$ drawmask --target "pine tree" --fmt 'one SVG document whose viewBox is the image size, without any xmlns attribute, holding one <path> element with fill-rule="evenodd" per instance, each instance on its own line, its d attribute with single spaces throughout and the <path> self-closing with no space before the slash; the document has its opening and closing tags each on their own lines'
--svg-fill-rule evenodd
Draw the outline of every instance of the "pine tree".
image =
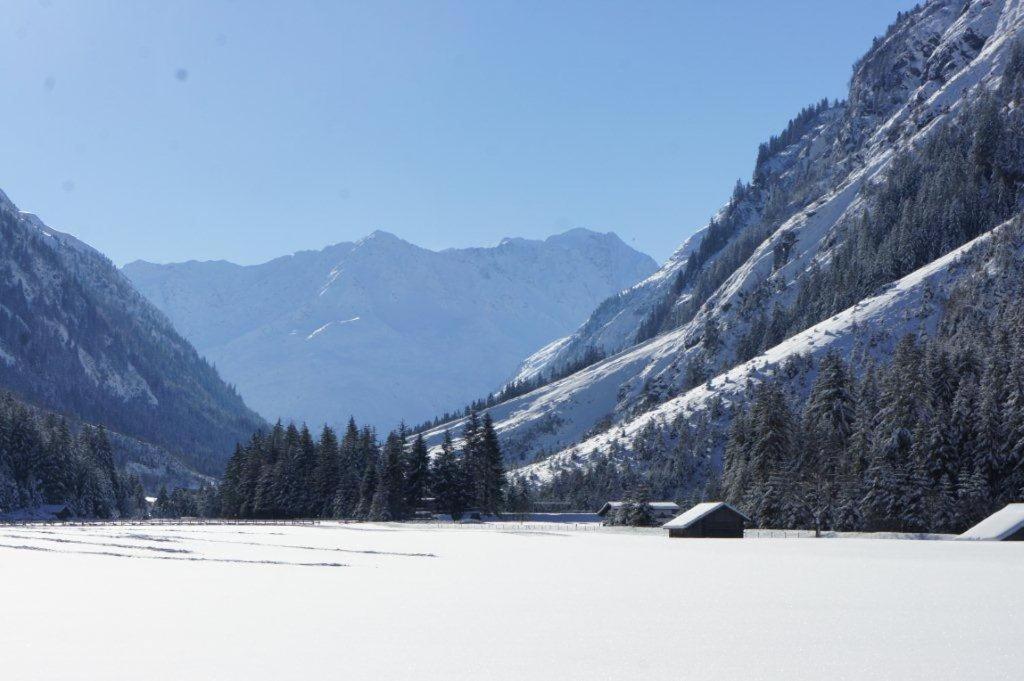
<svg viewBox="0 0 1024 681">
<path fill-rule="evenodd" d="M 361 434 L 354 420 L 350 418 L 339 448 L 339 477 L 332 501 L 332 515 L 336 518 L 358 518 L 356 511 L 361 497 L 360 492 L 362 476 L 366 469 L 367 450 L 371 447 L 372 434 L 366 430 L 365 437 Z"/>
<path fill-rule="evenodd" d="M 864 499 L 861 504 L 861 508 L 866 529 L 877 531 L 897 529 L 901 512 L 898 500 L 900 492 L 897 478 L 890 464 L 881 456 L 877 456 L 872 462 L 867 473 L 867 480 Z"/>
<path fill-rule="evenodd" d="M 639 485 L 635 491 L 627 497 L 617 511 L 615 524 L 636 527 L 647 527 L 654 524 L 654 520 L 650 505 L 650 494 L 646 485 Z"/>
<path fill-rule="evenodd" d="M 406 509 L 413 511 L 419 508 L 430 486 L 429 476 L 430 470 L 430 459 L 427 447 L 422 434 L 418 434 L 405 461 L 404 488 L 404 501 Z"/>
<path fill-rule="evenodd" d="M 169 517 L 165 514 L 169 513 L 170 499 L 166 485 L 162 485 L 158 492 L 154 506 L 154 512 L 157 517 Z"/>
<path fill-rule="evenodd" d="M 1006 437 L 1003 431 L 1003 406 L 1006 400 L 1006 384 L 1007 364 L 1000 350 L 1000 345 L 996 344 L 990 351 L 979 388 L 979 400 L 977 419 L 977 436 L 974 460 L 975 465 L 987 479 L 990 489 L 998 484 L 1003 462 L 1002 454 Z"/>
<path fill-rule="evenodd" d="M 854 418 L 851 435 L 848 445 L 847 463 L 845 473 L 850 476 L 863 477 L 867 471 L 875 445 L 874 437 L 877 425 L 876 420 L 878 409 L 879 394 L 874 364 L 868 364 L 864 371 L 864 377 L 860 382 L 855 403 Z"/>
<path fill-rule="evenodd" d="M 958 526 L 967 527 L 976 524 L 989 513 L 990 499 L 990 491 L 986 477 L 980 469 L 976 468 L 963 478 L 958 493 L 959 501 Z"/>
<path fill-rule="evenodd" d="M 788 461 L 792 453 L 793 423 L 792 415 L 784 395 L 775 383 L 766 383 L 758 389 L 751 411 L 753 436 L 750 448 L 750 467 L 752 476 L 755 482 L 766 482 L 771 475 L 783 467 Z"/>
<path fill-rule="evenodd" d="M 942 533 L 948 533 L 955 532 L 959 529 L 957 525 L 957 511 L 956 506 L 957 502 L 954 488 L 948 475 L 943 475 L 935 489 L 930 502 L 930 519 L 929 526 L 933 532 Z"/>
<path fill-rule="evenodd" d="M 293 451 L 286 474 L 289 479 L 287 487 L 289 491 L 287 514 L 291 517 L 315 517 L 319 515 L 321 504 L 316 494 L 318 457 L 317 447 L 307 426 L 304 423 L 298 431 L 298 440 L 293 446 Z"/>
<path fill-rule="evenodd" d="M 446 430 L 442 441 L 441 450 L 432 462 L 432 468 L 430 478 L 437 507 L 440 512 L 450 514 L 454 517 L 460 515 L 465 507 L 465 496 L 462 469 L 456 457 L 454 445 L 450 431 Z"/>
<path fill-rule="evenodd" d="M 749 461 L 749 450 L 752 439 L 751 426 L 747 411 L 736 409 L 731 422 L 729 434 L 723 457 L 723 466 L 722 481 L 724 496 L 729 503 L 740 504 L 744 494 L 750 483 L 748 467 Z"/>
<path fill-rule="evenodd" d="M 466 424 L 463 431 L 463 440 L 462 459 L 463 477 L 466 483 L 466 500 L 470 507 L 481 508 L 486 498 L 486 466 L 481 447 L 481 429 L 479 415 L 475 409 L 471 409 L 467 417 Z"/>
<path fill-rule="evenodd" d="M 332 517 L 334 500 L 338 489 L 341 473 L 341 459 L 338 440 L 332 428 L 324 424 L 316 448 L 316 463 L 312 482 L 313 496 L 310 510 L 312 515 L 323 517 Z"/>
<path fill-rule="evenodd" d="M 829 480 L 834 480 L 840 469 L 848 443 L 853 431 L 855 418 L 855 406 L 851 390 L 851 382 L 848 367 L 836 354 L 830 352 L 821 360 L 818 376 L 811 390 L 804 413 L 804 428 L 811 442 L 808 453 L 812 459 L 804 462 Z"/>
<path fill-rule="evenodd" d="M 480 430 L 478 462 L 479 475 L 481 479 L 477 486 L 480 491 L 480 506 L 482 510 L 492 513 L 497 513 L 501 508 L 503 501 L 503 492 L 506 482 L 503 457 L 492 419 L 489 413 L 485 413 Z"/>
<path fill-rule="evenodd" d="M 353 512 L 354 517 L 361 520 L 369 519 L 372 514 L 372 505 L 378 486 L 378 473 L 381 456 L 374 446 L 366 452 L 367 456 L 364 470 L 359 489 L 359 501 Z M 378 511 L 382 510 L 378 505 Z"/>
<path fill-rule="evenodd" d="M 900 481 L 902 497 L 901 502 L 900 530 L 908 532 L 923 532 L 929 525 L 929 516 L 925 492 L 929 487 L 929 482 L 923 468 L 915 461 L 910 461 L 906 467 Z"/>
</svg>

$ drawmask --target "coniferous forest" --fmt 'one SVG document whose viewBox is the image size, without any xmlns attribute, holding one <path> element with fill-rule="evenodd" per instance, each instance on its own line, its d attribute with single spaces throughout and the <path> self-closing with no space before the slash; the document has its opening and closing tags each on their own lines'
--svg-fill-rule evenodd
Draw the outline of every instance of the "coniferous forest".
<svg viewBox="0 0 1024 681">
<path fill-rule="evenodd" d="M 117 468 L 111 445 L 104 428 L 85 426 L 75 435 L 67 420 L 54 415 L 42 413 L 23 404 L 9 394 L 0 395 L 0 513 L 48 505 L 65 505 L 74 516 L 97 518 L 133 517 L 144 514 L 146 505 L 142 485 L 138 478 Z"/>
<path fill-rule="evenodd" d="M 439 453 L 431 460 L 422 434 L 411 437 L 404 426 L 387 434 L 382 443 L 373 429 L 359 426 L 351 419 L 340 439 L 333 429 L 326 425 L 315 438 L 306 426 L 276 424 L 269 432 L 257 431 L 245 445 L 239 445 L 227 465 L 222 483 L 216 488 L 205 488 L 194 494 L 161 494 L 156 511 L 168 515 L 201 515 L 240 518 L 324 518 L 388 521 L 412 518 L 418 511 L 445 513 L 457 517 L 468 508 L 492 514 L 506 509 L 508 502 L 502 453 L 490 416 L 472 411 L 458 451 L 447 432 Z"/>
<path fill-rule="evenodd" d="M 890 358 L 878 362 L 868 353 L 849 358 L 830 353 L 816 363 L 811 358 L 792 358 L 773 380 L 748 389 L 746 402 L 732 408 L 717 402 L 706 412 L 671 425 L 680 433 L 672 449 L 647 443 L 659 441 L 659 432 L 642 433 L 632 447 L 643 468 L 601 461 L 588 470 L 565 471 L 538 493 L 540 499 L 567 499 L 573 507 L 591 507 L 608 499 L 635 496 L 637 489 L 649 489 L 654 498 L 675 499 L 684 503 L 723 498 L 745 511 L 759 527 L 858 531 L 960 532 L 1000 507 L 1024 496 L 1024 280 L 1021 269 L 1024 228 L 1018 221 L 1000 232 L 970 265 L 985 271 L 986 280 L 953 291 L 934 335 L 910 334 L 899 339 Z M 812 377 L 808 391 L 797 390 L 802 376 Z M 721 470 L 714 464 L 716 452 L 723 452 Z"/>
</svg>

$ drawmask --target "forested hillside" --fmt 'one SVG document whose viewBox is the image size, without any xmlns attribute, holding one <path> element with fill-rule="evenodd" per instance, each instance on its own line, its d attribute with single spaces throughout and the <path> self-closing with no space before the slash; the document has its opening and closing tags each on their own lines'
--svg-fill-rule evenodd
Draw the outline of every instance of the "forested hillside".
<svg viewBox="0 0 1024 681">
<path fill-rule="evenodd" d="M 64 414 L 86 423 L 101 424 L 121 434 L 164 450 L 166 461 L 179 460 L 201 473 L 220 473 L 233 444 L 259 426 L 262 421 L 173 328 L 167 320 L 143 298 L 104 256 L 72 237 L 50 229 L 32 215 L 21 212 L 0 193 L 0 385 L 34 405 Z M 152 460 L 152 450 L 144 455 Z"/>
<path fill-rule="evenodd" d="M 1010 248 L 997 258 L 982 253 L 1009 240 L 1021 207 L 1024 120 L 1022 113 L 1024 9 L 1020 2 L 933 0 L 899 17 L 854 66 L 847 100 L 809 105 L 758 151 L 751 181 L 737 183 L 727 204 L 652 277 L 601 306 L 577 333 L 542 350 L 524 364 L 519 380 L 531 380 L 590 352 L 595 360 L 581 370 L 488 408 L 511 462 L 523 466 L 514 475 L 553 497 L 575 499 L 582 504 L 619 496 L 632 485 L 646 482 L 666 496 L 702 495 L 723 470 L 730 421 L 753 397 L 754 386 L 777 383 L 797 424 L 823 357 L 831 351 L 859 383 L 870 358 L 879 381 L 908 349 L 902 337 L 911 332 L 922 354 L 938 344 L 954 355 L 970 344 L 984 362 L 988 345 L 940 335 L 956 318 L 948 303 L 995 289 L 997 300 L 1012 297 L 1017 257 Z M 948 483 L 960 495 L 963 481 L 971 478 L 977 446 L 958 452 L 960 464 Z M 1018 493 L 1002 468 L 1004 483 L 987 476 L 989 506 Z M 758 514 L 749 494 L 755 483 L 740 475 L 742 495 L 731 480 L 730 497 Z M 880 522 L 878 513 L 858 504 L 863 526 L 899 525 L 895 511 Z M 927 419 L 918 411 L 902 427 L 912 434 Z M 894 455 L 889 467 L 902 476 L 911 463 Z M 457 420 L 426 433 L 435 445 L 443 428 L 458 428 Z M 873 436 L 887 442 L 891 419 Z M 772 469 L 792 468 L 793 456 L 787 455 Z M 780 516 L 761 512 L 764 522 L 785 522 Z M 998 263 L 1005 277 L 983 276 Z M 963 510 L 958 525 L 972 514 Z"/>
<path fill-rule="evenodd" d="M 747 511 L 759 525 L 770 527 L 819 527 L 845 530 L 960 531 L 1024 493 L 1024 230 L 1016 220 L 982 243 L 958 263 L 960 282 L 947 291 L 938 286 L 926 287 L 932 294 L 903 309 L 914 331 L 897 339 L 891 353 L 875 354 L 870 335 L 849 347 L 837 342 L 816 357 L 810 344 L 754 371 L 727 377 L 733 388 L 709 390 L 671 420 L 649 422 L 630 443 L 630 457 L 599 458 L 590 468 L 566 468 L 545 485 L 543 498 L 566 499 L 581 507 L 628 495 L 642 486 L 661 498 L 698 499 L 723 497 Z M 716 460 L 724 450 L 721 473 Z"/>
</svg>

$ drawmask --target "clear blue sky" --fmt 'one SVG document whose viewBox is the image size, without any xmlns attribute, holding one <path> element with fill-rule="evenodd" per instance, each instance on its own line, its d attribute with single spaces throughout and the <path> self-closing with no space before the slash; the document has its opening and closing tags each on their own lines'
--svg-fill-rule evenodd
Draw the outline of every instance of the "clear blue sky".
<svg viewBox="0 0 1024 681">
<path fill-rule="evenodd" d="M 119 264 L 138 258 L 159 262 L 223 258 L 244 264 L 362 236 L 379 227 L 428 248 L 496 243 L 503 236 L 541 237 L 576 226 L 616 233 L 661 261 L 726 199 L 737 176 L 748 179 L 758 143 L 782 128 L 800 107 L 824 96 L 843 97 L 853 62 L 911 0 L 668 2 L 304 2 L 9 0 L 0 14 L 0 186 L 20 207 L 98 247 Z"/>
</svg>

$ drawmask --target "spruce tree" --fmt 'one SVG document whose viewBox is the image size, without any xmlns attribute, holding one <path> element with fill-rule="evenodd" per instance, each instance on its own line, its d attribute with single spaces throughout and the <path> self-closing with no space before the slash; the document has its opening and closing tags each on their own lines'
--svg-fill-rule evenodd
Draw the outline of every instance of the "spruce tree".
<svg viewBox="0 0 1024 681">
<path fill-rule="evenodd" d="M 465 507 L 465 495 L 464 480 L 460 464 L 456 457 L 451 431 L 446 430 L 442 441 L 441 450 L 432 462 L 432 468 L 430 478 L 432 485 L 432 489 L 438 511 L 450 514 L 454 517 L 460 515 Z"/>
<path fill-rule="evenodd" d="M 419 433 L 414 440 L 410 451 L 405 460 L 404 489 L 404 500 L 405 508 L 412 512 L 419 508 L 430 487 L 429 475 L 430 471 L 430 459 L 428 451 L 423 435 Z"/>
<path fill-rule="evenodd" d="M 332 500 L 332 515 L 336 518 L 355 518 L 360 499 L 360 489 L 362 476 L 366 468 L 366 463 L 364 450 L 369 447 L 370 436 L 363 438 L 354 420 L 350 418 L 339 448 L 339 479 Z"/>
<path fill-rule="evenodd" d="M 481 480 L 479 484 L 480 494 L 480 506 L 482 510 L 492 513 L 496 513 L 501 509 L 503 501 L 503 493 L 506 482 L 503 457 L 498 439 L 490 413 L 485 413 L 480 429 L 479 444 L 479 465 Z"/>
<path fill-rule="evenodd" d="M 372 506 L 378 486 L 378 472 L 380 464 L 380 455 L 375 446 L 364 452 L 367 454 L 364 471 L 359 488 L 359 500 L 353 512 L 355 518 L 361 520 L 369 519 L 372 513 Z M 381 511 L 380 504 L 377 511 Z"/>
<path fill-rule="evenodd" d="M 486 467 L 481 448 L 481 429 L 478 411 L 470 409 L 463 432 L 462 467 L 463 471 L 462 475 L 466 485 L 465 492 L 466 502 L 472 508 L 481 508 L 486 498 L 486 484 L 487 476 Z"/>
<path fill-rule="evenodd" d="M 312 484 L 314 492 L 312 503 L 311 514 L 321 517 L 332 517 L 334 513 L 333 509 L 334 499 L 337 493 L 341 474 L 341 458 L 337 437 L 330 426 L 324 425 L 320 435 L 316 450 L 317 459 Z"/>
</svg>

